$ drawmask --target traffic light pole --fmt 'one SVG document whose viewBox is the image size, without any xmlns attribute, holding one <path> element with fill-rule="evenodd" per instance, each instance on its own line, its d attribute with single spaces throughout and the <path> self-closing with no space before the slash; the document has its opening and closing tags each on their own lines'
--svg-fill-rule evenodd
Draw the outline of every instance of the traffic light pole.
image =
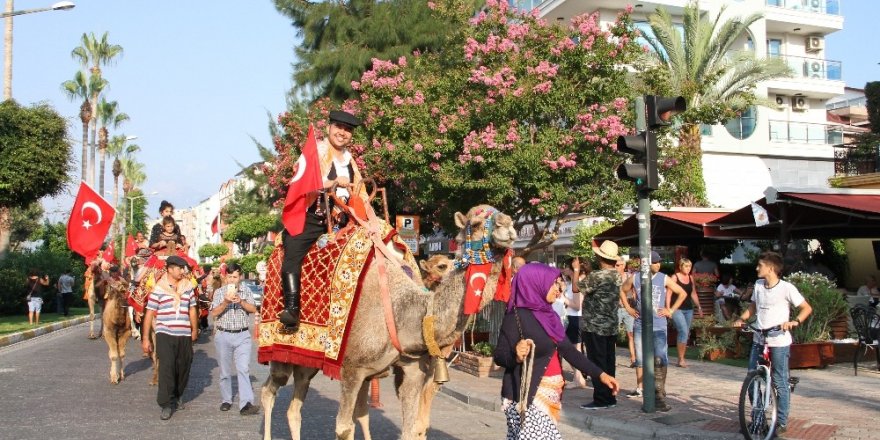
<svg viewBox="0 0 880 440">
<path fill-rule="evenodd" d="M 643 376 L 643 411 L 647 413 L 655 412 L 654 338 L 653 321 L 654 312 L 653 307 L 651 263 L 650 222 L 651 213 L 650 208 L 649 190 L 642 189 L 638 190 L 638 211 L 637 215 L 639 239 L 641 288 L 640 292 L 641 300 L 641 308 L 639 312 L 641 319 L 642 360 Z"/>
</svg>

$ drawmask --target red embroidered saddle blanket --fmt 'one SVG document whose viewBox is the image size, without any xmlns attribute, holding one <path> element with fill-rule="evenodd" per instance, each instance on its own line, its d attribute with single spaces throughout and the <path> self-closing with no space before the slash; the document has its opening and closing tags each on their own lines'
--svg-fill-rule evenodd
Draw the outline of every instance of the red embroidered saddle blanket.
<svg viewBox="0 0 880 440">
<path fill-rule="evenodd" d="M 375 256 L 374 246 L 365 227 L 352 226 L 335 233 L 324 247 L 313 246 L 303 261 L 301 280 L 301 323 L 296 333 L 285 332 L 277 316 L 284 308 L 284 299 L 282 294 L 280 269 L 283 258 L 283 246 L 277 245 L 268 262 L 259 330 L 258 362 L 265 363 L 276 361 L 320 369 L 327 376 L 338 379 L 347 344 L 347 338 L 358 304 L 363 278 L 370 263 Z M 397 236 L 397 232 L 383 221 L 381 233 L 384 243 L 394 242 L 394 246 L 405 253 L 404 262 L 412 270 L 418 267 L 406 244 Z"/>
</svg>

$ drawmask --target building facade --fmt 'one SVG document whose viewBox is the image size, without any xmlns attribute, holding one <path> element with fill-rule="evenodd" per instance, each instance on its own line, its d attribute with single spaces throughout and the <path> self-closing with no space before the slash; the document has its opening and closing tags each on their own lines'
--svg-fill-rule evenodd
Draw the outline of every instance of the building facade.
<svg viewBox="0 0 880 440">
<path fill-rule="evenodd" d="M 756 85 L 756 93 L 767 98 L 772 106 L 751 108 L 740 117 L 721 125 L 703 127 L 703 164 L 709 202 L 720 207 L 736 208 L 760 198 L 767 186 L 808 187 L 827 188 L 829 178 L 834 176 L 834 145 L 842 144 L 842 131 L 838 124 L 826 120 L 826 102 L 844 93 L 841 62 L 825 59 L 825 36 L 843 29 L 840 0 L 701 0 L 699 6 L 713 18 L 726 6 L 723 17 L 744 17 L 756 12 L 762 13 L 763 17 L 751 26 L 749 35 L 741 37 L 734 45 L 734 50 L 751 50 L 758 57 L 780 57 L 792 68 L 792 77 L 768 81 Z M 629 5 L 634 5 L 632 18 L 637 28 L 649 34 L 648 17 L 659 7 L 667 9 L 673 17 L 680 16 L 689 0 L 659 0 L 643 1 L 621 0 L 528 0 L 510 1 L 512 5 L 526 9 L 537 8 L 544 20 L 567 21 L 581 14 L 598 12 L 601 22 L 606 23 L 613 21 L 619 11 Z"/>
</svg>

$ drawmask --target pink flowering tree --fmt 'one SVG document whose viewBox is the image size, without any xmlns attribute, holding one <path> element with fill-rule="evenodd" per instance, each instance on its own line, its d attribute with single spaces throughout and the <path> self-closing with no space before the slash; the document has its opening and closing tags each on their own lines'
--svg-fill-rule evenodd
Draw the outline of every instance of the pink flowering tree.
<svg viewBox="0 0 880 440">
<path fill-rule="evenodd" d="M 574 212 L 617 217 L 624 203 L 633 200 L 633 184 L 617 180 L 614 169 L 625 159 L 616 152 L 616 137 L 631 132 L 632 109 L 626 97 L 633 95 L 626 68 L 642 50 L 633 40 L 637 37 L 625 10 L 611 26 L 600 26 L 598 14 L 586 14 L 575 18 L 565 27 L 539 19 L 536 14 L 509 9 L 506 1 L 488 0 L 485 9 L 476 15 L 460 10 L 454 0 L 428 3 L 444 17 L 465 16 L 462 31 L 454 36 L 443 51 L 390 61 L 378 60 L 352 87 L 360 93 L 360 102 L 350 105 L 366 122 L 357 135 L 365 145 L 362 157 L 368 173 L 386 184 L 397 212 L 418 213 L 449 226 L 453 211 L 463 211 L 478 203 L 489 203 L 518 219 L 519 225 L 533 223 L 536 233 L 526 252 L 551 243 L 562 222 L 548 222 L 553 228 L 540 227 L 543 222 L 561 219 Z"/>
</svg>

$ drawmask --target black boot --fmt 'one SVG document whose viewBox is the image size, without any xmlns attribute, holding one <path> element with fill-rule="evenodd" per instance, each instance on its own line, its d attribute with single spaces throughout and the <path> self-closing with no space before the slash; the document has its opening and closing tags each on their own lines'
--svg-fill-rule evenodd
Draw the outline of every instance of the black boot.
<svg viewBox="0 0 880 440">
<path fill-rule="evenodd" d="M 667 412 L 671 410 L 671 408 L 666 402 L 666 391 L 665 386 L 667 375 L 667 365 L 661 365 L 658 358 L 655 363 L 655 410 L 662 412 Z"/>
<path fill-rule="evenodd" d="M 286 331 L 294 332 L 298 330 L 300 319 L 300 293 L 299 289 L 300 285 L 297 274 L 289 272 L 282 272 L 281 276 L 282 286 L 285 304 L 285 310 L 279 314 L 279 320 L 284 326 Z"/>
</svg>

